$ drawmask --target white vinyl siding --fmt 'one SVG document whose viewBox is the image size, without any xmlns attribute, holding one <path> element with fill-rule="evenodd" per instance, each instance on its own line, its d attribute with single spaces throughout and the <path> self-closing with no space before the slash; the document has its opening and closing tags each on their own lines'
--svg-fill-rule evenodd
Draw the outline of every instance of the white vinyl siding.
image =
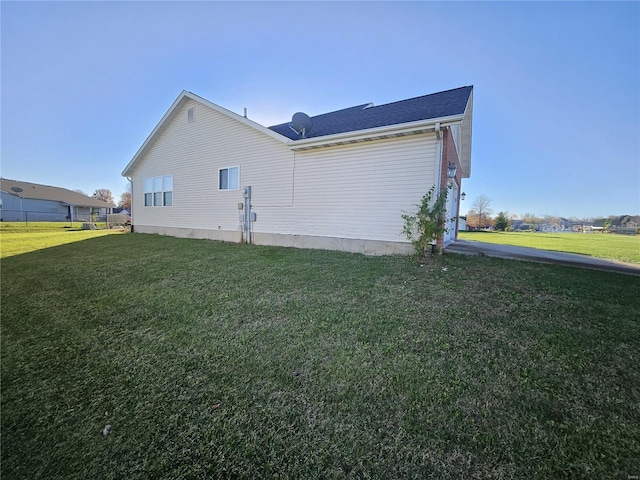
<svg viewBox="0 0 640 480">
<path fill-rule="evenodd" d="M 134 225 L 138 226 L 161 227 L 238 233 L 239 227 L 238 203 L 243 201 L 241 185 L 252 186 L 252 205 L 258 219 L 253 224 L 253 232 L 260 233 L 319 236 L 403 242 L 401 214 L 406 211 L 414 211 L 421 198 L 436 181 L 436 139 L 434 134 L 422 134 L 305 151 L 293 152 L 286 144 L 220 112 L 189 99 L 146 153 L 133 172 Z M 142 208 L 136 209 L 136 205 L 144 205 L 145 179 L 162 176 L 168 171 L 173 172 L 172 194 L 181 201 L 170 209 Z M 221 172 L 239 168 L 236 189 L 221 189 Z M 185 123 L 186 109 L 199 104 L 197 123 Z"/>
<path fill-rule="evenodd" d="M 184 121 L 189 108 L 197 103 L 192 100 L 187 100 L 133 171 L 133 221 L 136 226 L 154 226 L 201 229 L 238 232 L 239 222 L 237 204 L 243 201 L 242 190 L 219 190 L 219 170 L 238 166 L 238 188 L 241 174 L 243 184 L 277 185 L 283 177 L 290 178 L 294 154 L 285 144 L 208 107 L 198 104 L 196 122 L 190 124 Z M 160 176 L 169 171 L 173 172 L 173 209 L 136 209 L 136 205 L 144 205 L 143 179 L 149 177 Z M 273 190 L 271 186 L 268 193 L 263 189 L 263 198 L 272 205 L 291 201 L 291 185 Z"/>
<path fill-rule="evenodd" d="M 254 224 L 256 232 L 393 241 L 407 241 L 401 234 L 402 226 L 401 214 L 406 211 L 414 211 L 421 198 L 436 181 L 436 136 L 426 134 L 295 153 L 295 189 L 291 208 L 260 208 L 261 202 L 259 185 L 252 184 L 253 203 L 260 220 Z"/>
</svg>

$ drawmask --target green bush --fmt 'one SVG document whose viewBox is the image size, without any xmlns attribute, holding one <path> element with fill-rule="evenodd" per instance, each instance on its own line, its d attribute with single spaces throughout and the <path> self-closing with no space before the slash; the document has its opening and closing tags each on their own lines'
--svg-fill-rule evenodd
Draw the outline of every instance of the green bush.
<svg viewBox="0 0 640 480">
<path fill-rule="evenodd" d="M 435 185 L 433 185 L 427 193 L 422 197 L 421 203 L 417 205 L 418 209 L 414 215 L 402 214 L 402 218 L 405 222 L 402 232 L 405 236 L 414 246 L 417 255 L 423 257 L 429 252 L 432 253 L 436 250 L 435 246 L 438 237 L 444 234 L 447 230 L 445 224 L 446 202 L 448 190 L 443 191 L 433 199 L 435 192 Z"/>
</svg>

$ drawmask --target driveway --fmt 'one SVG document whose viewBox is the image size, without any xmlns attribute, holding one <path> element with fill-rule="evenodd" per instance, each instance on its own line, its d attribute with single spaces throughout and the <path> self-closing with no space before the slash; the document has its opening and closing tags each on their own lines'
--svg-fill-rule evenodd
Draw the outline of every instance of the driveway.
<svg viewBox="0 0 640 480">
<path fill-rule="evenodd" d="M 604 259 L 577 254 L 536 249 L 532 248 L 493 244 L 474 241 L 458 240 L 445 247 L 445 253 L 455 253 L 473 255 L 485 255 L 498 258 L 530 261 L 555 264 L 616 272 L 640 276 L 640 265 Z"/>
</svg>

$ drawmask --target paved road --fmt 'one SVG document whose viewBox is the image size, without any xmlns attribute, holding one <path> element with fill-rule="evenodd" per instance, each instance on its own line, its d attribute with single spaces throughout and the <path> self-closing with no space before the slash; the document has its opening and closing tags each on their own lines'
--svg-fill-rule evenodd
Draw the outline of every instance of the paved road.
<svg viewBox="0 0 640 480">
<path fill-rule="evenodd" d="M 640 265 L 604 259 L 577 254 L 542 250 L 538 249 L 505 245 L 499 245 L 474 241 L 458 240 L 444 248 L 446 253 L 456 253 L 474 255 L 482 254 L 493 257 L 508 259 L 513 259 L 556 264 L 585 268 L 609 271 L 640 276 Z"/>
</svg>

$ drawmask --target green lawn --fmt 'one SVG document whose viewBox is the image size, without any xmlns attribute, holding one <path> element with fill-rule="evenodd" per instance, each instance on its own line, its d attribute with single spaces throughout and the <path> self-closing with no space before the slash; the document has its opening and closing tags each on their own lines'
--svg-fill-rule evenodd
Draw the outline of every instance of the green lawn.
<svg viewBox="0 0 640 480">
<path fill-rule="evenodd" d="M 1 477 L 8 479 L 69 478 L 73 479 L 358 478 L 491 478 L 496 479 L 627 478 L 640 474 L 640 295 L 640 278 L 612 273 L 479 257 L 447 255 L 422 263 L 410 257 L 369 257 L 356 254 L 230 244 L 138 234 L 119 234 L 94 238 L 47 248 L 1 259 Z M 1 232 L 4 247 L 12 249 L 19 232 Z M 108 437 L 101 433 L 107 423 L 113 427 Z"/>
<path fill-rule="evenodd" d="M 56 245 L 60 245 L 93 238 L 100 236 L 124 232 L 121 230 L 81 230 L 82 222 L 31 222 L 27 225 L 21 222 L 0 222 L 0 258 L 26 253 Z"/>
<path fill-rule="evenodd" d="M 529 247 L 547 250 L 567 252 L 632 263 L 640 263 L 640 235 L 633 236 L 612 234 L 547 233 L 535 232 L 495 232 L 471 231 L 469 232 L 459 232 L 459 239 L 499 244 Z"/>
</svg>

